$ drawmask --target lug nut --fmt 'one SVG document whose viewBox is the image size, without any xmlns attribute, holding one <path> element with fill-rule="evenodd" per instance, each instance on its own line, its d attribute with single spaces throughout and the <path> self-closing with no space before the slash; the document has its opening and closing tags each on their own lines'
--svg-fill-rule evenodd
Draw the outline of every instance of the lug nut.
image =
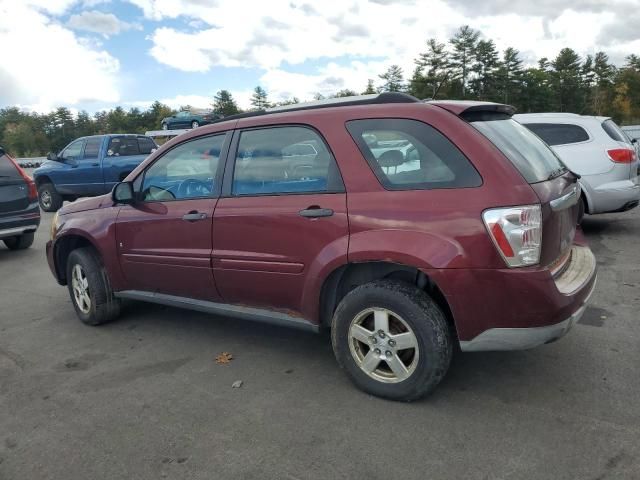
<svg viewBox="0 0 640 480">
<path fill-rule="evenodd" d="M 392 356 L 392 352 L 390 351 L 386 351 L 385 354 L 387 357 L 391 357 Z"/>
<path fill-rule="evenodd" d="M 371 336 L 370 339 L 371 342 L 375 344 L 377 343 L 377 340 L 375 336 Z"/>
<path fill-rule="evenodd" d="M 378 333 L 381 338 L 385 338 L 385 334 L 383 330 L 379 330 L 379 332 Z"/>
<path fill-rule="evenodd" d="M 388 343 L 391 347 L 395 347 L 396 343 L 396 341 L 392 339 L 390 339 Z"/>
<path fill-rule="evenodd" d="M 379 355 L 380 353 L 381 355 L 381 350 L 377 348 L 373 351 L 375 351 L 375 353 Z"/>
</svg>

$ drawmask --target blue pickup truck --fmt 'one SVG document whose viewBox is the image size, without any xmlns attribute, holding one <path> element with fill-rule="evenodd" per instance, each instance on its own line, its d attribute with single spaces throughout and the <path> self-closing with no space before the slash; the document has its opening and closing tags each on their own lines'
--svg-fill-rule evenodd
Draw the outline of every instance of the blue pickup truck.
<svg viewBox="0 0 640 480">
<path fill-rule="evenodd" d="M 79 197 L 96 196 L 109 192 L 115 184 L 121 181 L 152 152 L 158 147 L 152 139 L 143 135 L 119 134 L 109 134 L 78 138 L 70 143 L 58 154 L 49 154 L 46 161 L 32 173 L 37 187 L 40 206 L 44 211 L 50 212 L 57 211 L 65 200 L 74 200 Z"/>
</svg>

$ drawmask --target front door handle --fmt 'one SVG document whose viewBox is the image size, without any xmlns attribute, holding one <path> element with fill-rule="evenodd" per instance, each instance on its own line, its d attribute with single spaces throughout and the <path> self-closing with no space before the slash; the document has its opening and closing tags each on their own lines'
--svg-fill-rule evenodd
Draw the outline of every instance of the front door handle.
<svg viewBox="0 0 640 480">
<path fill-rule="evenodd" d="M 315 207 L 310 207 L 306 209 L 299 211 L 299 215 L 303 217 L 309 218 L 313 218 L 328 217 L 333 215 L 334 211 L 331 209 L 327 209 L 314 206 Z"/>
<path fill-rule="evenodd" d="M 207 218 L 207 214 L 206 213 L 202 213 L 195 211 L 190 211 L 190 212 L 182 216 L 182 219 L 186 221 L 193 222 L 206 219 Z"/>
</svg>

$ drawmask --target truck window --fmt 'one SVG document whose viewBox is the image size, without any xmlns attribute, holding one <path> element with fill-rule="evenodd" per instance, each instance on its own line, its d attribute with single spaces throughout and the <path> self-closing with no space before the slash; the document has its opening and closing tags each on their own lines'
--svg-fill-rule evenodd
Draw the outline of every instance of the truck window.
<svg viewBox="0 0 640 480">
<path fill-rule="evenodd" d="M 150 138 L 146 137 L 138 137 L 138 142 L 139 150 L 140 154 L 144 154 L 147 155 L 151 153 L 156 149 L 157 149 L 157 145 Z"/>
<path fill-rule="evenodd" d="M 111 151 L 113 156 L 125 156 L 140 155 L 140 150 L 138 144 L 137 137 L 131 137 L 123 136 L 121 137 L 115 137 L 111 138 L 109 146 L 109 150 Z"/>
<path fill-rule="evenodd" d="M 84 159 L 93 159 L 98 158 L 101 144 L 102 144 L 102 137 L 97 137 L 95 138 L 89 138 L 86 143 L 84 153 Z"/>
</svg>

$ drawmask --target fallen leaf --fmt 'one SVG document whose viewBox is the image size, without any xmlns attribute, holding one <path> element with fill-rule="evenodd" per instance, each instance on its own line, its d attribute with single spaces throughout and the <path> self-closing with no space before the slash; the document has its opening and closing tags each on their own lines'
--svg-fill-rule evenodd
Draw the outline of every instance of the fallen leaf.
<svg viewBox="0 0 640 480">
<path fill-rule="evenodd" d="M 232 388 L 239 388 L 243 385 L 243 381 L 241 380 L 237 380 L 232 384 Z"/>
<path fill-rule="evenodd" d="M 222 352 L 222 354 L 218 355 L 216 358 L 216 363 L 219 364 L 228 364 L 233 358 L 232 354 L 227 352 Z"/>
</svg>

